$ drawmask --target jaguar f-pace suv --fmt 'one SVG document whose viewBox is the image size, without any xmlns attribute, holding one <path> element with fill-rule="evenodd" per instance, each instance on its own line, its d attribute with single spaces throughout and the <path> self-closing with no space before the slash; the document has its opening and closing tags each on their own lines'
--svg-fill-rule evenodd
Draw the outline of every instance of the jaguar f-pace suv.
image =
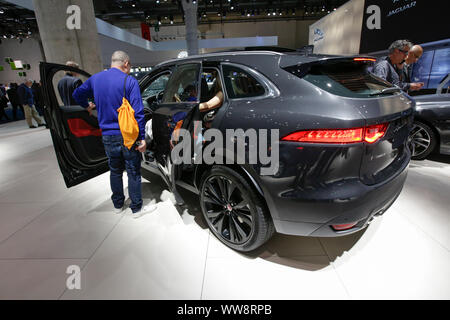
<svg viewBox="0 0 450 320">
<path fill-rule="evenodd" d="M 160 174 L 174 193 L 180 186 L 198 194 L 203 216 L 214 235 L 227 246 L 242 252 L 254 250 L 268 240 L 274 232 L 292 235 L 330 237 L 346 235 L 366 228 L 373 218 L 384 213 L 400 194 L 405 181 L 411 154 L 407 146 L 407 138 L 412 126 L 414 102 L 397 88 L 367 72 L 367 68 L 375 59 L 368 57 L 344 57 L 300 54 L 295 52 L 253 51 L 237 52 L 233 51 L 201 55 L 168 61 L 155 66 L 140 82 L 147 120 L 152 119 L 153 146 L 154 156 L 144 155 L 142 165 L 142 174 L 147 177 L 148 172 Z M 84 71 L 50 63 L 41 63 L 41 77 L 44 85 L 46 104 L 45 116 L 50 127 L 58 161 L 68 188 L 108 171 L 97 119 L 79 106 L 62 106 L 55 90 L 55 75 L 67 70 L 89 77 Z M 225 160 L 209 164 L 204 161 L 178 164 L 172 159 L 174 129 L 182 128 L 192 133 L 196 145 L 206 149 L 212 143 L 196 131 L 194 120 L 207 130 L 214 129 L 225 137 L 227 129 L 278 130 L 278 141 L 267 139 L 267 152 L 279 149 L 276 170 L 269 174 L 262 174 L 266 164 L 250 162 L 251 143 L 240 144 L 246 154 L 244 161 L 238 162 L 233 154 L 229 156 L 225 149 L 216 148 L 214 156 Z M 199 109 L 199 103 L 207 101 L 217 92 L 217 86 L 222 89 L 224 98 L 220 107 L 205 115 Z M 190 156 L 195 160 L 194 147 Z"/>
</svg>

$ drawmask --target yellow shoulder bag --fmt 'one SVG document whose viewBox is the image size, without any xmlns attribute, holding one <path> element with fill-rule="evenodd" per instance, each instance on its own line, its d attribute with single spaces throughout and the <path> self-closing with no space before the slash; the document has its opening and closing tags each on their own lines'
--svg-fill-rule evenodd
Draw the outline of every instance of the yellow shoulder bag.
<svg viewBox="0 0 450 320">
<path fill-rule="evenodd" d="M 134 145 L 139 135 L 139 127 L 134 115 L 135 113 L 134 109 L 131 106 L 129 102 L 126 98 L 126 81 L 129 75 L 125 78 L 124 87 L 124 93 L 123 97 L 122 104 L 118 110 L 117 108 L 118 114 L 118 120 L 120 129 L 123 139 L 125 145 L 129 150 Z"/>
</svg>

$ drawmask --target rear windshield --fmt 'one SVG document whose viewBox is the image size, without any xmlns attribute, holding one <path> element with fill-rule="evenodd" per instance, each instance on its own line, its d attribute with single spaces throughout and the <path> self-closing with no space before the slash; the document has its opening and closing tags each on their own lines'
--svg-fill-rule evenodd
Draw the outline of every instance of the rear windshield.
<svg viewBox="0 0 450 320">
<path fill-rule="evenodd" d="M 305 75 L 305 70 L 301 70 L 295 66 L 286 68 L 286 70 L 298 76 L 324 90 L 336 95 L 355 98 L 362 98 L 377 97 L 376 93 L 380 92 L 384 89 L 394 87 L 390 83 L 372 74 L 368 71 L 368 65 L 365 63 L 350 61 L 343 61 L 323 64 L 312 65 Z M 383 95 L 391 95 L 398 94 L 398 92 L 383 93 Z"/>
</svg>

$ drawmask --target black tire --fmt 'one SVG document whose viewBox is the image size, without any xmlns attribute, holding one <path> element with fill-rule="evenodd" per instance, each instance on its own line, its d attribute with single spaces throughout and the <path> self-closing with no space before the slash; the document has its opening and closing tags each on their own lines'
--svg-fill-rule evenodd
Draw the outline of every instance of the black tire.
<svg viewBox="0 0 450 320">
<path fill-rule="evenodd" d="M 229 247 L 237 251 L 244 252 L 248 252 L 258 248 L 271 238 L 274 232 L 274 226 L 265 202 L 253 186 L 249 184 L 241 174 L 227 167 L 221 166 L 214 166 L 211 170 L 207 171 L 203 174 L 200 186 L 200 202 L 203 216 L 211 231 L 220 241 Z"/>
<path fill-rule="evenodd" d="M 426 124 L 422 122 L 418 121 L 414 121 L 413 129 L 412 129 L 410 134 L 409 139 L 410 148 L 413 160 L 422 160 L 426 158 L 435 148 L 437 141 L 436 135 L 432 128 Z"/>
</svg>

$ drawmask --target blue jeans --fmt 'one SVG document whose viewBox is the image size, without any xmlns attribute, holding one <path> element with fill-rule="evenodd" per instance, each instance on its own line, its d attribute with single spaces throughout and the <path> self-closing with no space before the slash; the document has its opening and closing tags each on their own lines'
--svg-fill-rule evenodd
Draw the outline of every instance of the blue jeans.
<svg viewBox="0 0 450 320">
<path fill-rule="evenodd" d="M 123 188 L 123 183 L 122 179 L 123 171 L 126 169 L 128 177 L 128 186 L 131 203 L 130 207 L 133 213 L 140 211 L 142 206 L 141 179 L 140 169 L 141 167 L 141 153 L 133 148 L 129 151 L 123 144 L 123 139 L 121 135 L 105 136 L 102 139 L 107 156 L 110 170 L 110 181 L 111 189 L 113 193 L 111 197 L 115 208 L 119 208 L 123 207 L 125 198 Z"/>
</svg>

